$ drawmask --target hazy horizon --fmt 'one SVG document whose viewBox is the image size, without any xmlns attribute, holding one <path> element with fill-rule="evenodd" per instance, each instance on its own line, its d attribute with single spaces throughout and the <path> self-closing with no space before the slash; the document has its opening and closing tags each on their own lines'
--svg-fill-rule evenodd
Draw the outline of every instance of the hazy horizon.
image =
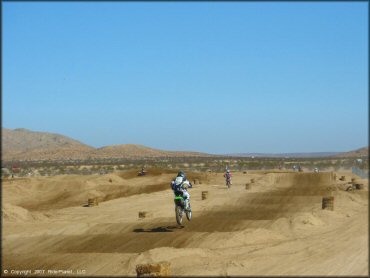
<svg viewBox="0 0 370 278">
<path fill-rule="evenodd" d="M 237 154 L 244 155 L 267 155 L 265 154 L 272 155 L 280 155 L 301 154 L 325 154 L 332 153 L 332 154 L 344 152 L 352 151 L 363 148 L 364 147 L 368 147 L 368 145 L 364 146 L 363 146 L 350 150 L 334 151 L 314 152 L 316 151 L 310 152 L 274 152 L 270 153 L 264 152 L 249 152 L 227 153 L 218 152 L 214 153 L 209 153 L 207 154 L 224 155 L 239 155 Z M 118 144 L 108 145 L 98 146 L 94 146 L 87 144 L 84 142 L 68 136 L 71 139 L 76 140 L 83 144 L 96 148 L 101 148 L 109 146 L 122 145 L 138 145 L 140 144 L 130 143 Z M 181 151 L 198 152 L 202 152 L 204 151 L 190 150 L 173 150 L 164 148 L 159 150 L 168 151 Z M 17 127 L 19 128 L 10 129 L 11 130 L 24 129 L 33 132 L 40 132 L 40 131 L 25 129 L 27 128 Z M 66 135 L 58 133 L 53 133 L 45 131 L 45 132 L 53 134 L 57 134 L 59 135 L 66 136 Z M 153 148 L 155 148 L 149 145 L 141 145 L 145 147 Z M 3 127 L 3 128 L 8 129 L 7 127 Z M 206 153 L 208 152 L 203 152 Z"/>
<path fill-rule="evenodd" d="M 11 129 L 19 128 L 60 134 L 94 147 L 122 144 L 137 144 L 164 150 L 205 152 L 215 154 L 252 153 L 277 153 L 344 152 L 368 146 L 368 2 L 334 2 L 330 3 L 310 2 L 253 3 L 249 2 L 189 2 L 185 3 L 163 2 L 154 3 L 144 2 L 88 2 L 84 3 L 60 2 L 3 2 L 3 53 L 2 126 Z"/>
</svg>

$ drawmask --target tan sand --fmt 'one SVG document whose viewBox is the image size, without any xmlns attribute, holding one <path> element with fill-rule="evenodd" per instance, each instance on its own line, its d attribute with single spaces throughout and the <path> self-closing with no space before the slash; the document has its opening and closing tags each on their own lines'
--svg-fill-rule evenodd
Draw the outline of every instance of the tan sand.
<svg viewBox="0 0 370 278">
<path fill-rule="evenodd" d="M 189 223 L 185 218 L 183 228 L 176 224 L 174 212 L 173 194 L 169 187 L 173 172 L 157 173 L 139 178 L 134 173 L 82 176 L 66 176 L 31 178 L 3 182 L 2 210 L 3 230 L 3 270 L 72 270 L 74 274 L 83 270 L 85 275 L 129 275 L 136 276 L 135 267 L 139 264 L 170 261 L 172 275 L 210 276 L 243 275 L 368 275 L 368 180 L 362 180 L 365 190 L 344 191 L 345 186 L 353 175 L 346 172 L 339 172 L 336 176 L 347 175 L 347 182 L 333 180 L 333 173 L 269 173 L 256 171 L 246 174 L 234 172 L 233 185 L 227 190 L 221 173 L 193 174 L 190 179 L 197 178 L 203 182 L 190 189 L 193 218 Z M 322 196 L 335 196 L 334 211 L 321 210 Z M 98 197 L 100 205 L 86 208 L 87 198 Z M 256 179 L 250 190 L 245 190 L 245 184 L 252 178 Z M 147 211 L 150 217 L 138 219 L 139 211 Z M 207 200 L 201 198 L 201 191 L 209 191 Z"/>
</svg>

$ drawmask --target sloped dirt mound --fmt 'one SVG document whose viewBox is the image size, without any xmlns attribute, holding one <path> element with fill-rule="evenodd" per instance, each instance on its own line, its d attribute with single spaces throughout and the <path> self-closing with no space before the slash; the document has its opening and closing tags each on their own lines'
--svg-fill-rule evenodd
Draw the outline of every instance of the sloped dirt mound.
<svg viewBox="0 0 370 278">
<path fill-rule="evenodd" d="M 152 168 L 147 168 L 145 169 L 146 173 L 145 177 L 160 176 L 158 175 L 167 174 L 171 174 L 176 175 L 178 171 L 170 169 Z M 137 169 L 130 170 L 119 173 L 118 176 L 124 179 L 131 179 L 139 176 L 138 175 L 138 174 L 141 170 L 141 168 L 137 168 Z"/>
<path fill-rule="evenodd" d="M 177 174 L 180 169 L 173 169 L 151 168 L 147 168 L 149 169 L 145 169 L 146 173 L 147 174 L 143 177 L 151 177 L 169 174 L 173 175 L 175 178 Z M 199 172 L 192 172 L 184 170 L 186 174 L 187 178 L 187 179 L 193 182 L 194 179 L 196 179 L 204 182 L 208 180 L 208 174 Z M 118 176 L 124 179 L 130 179 L 138 177 L 138 174 L 141 170 L 141 168 L 137 168 L 137 169 L 125 171 L 118 174 Z"/>
<path fill-rule="evenodd" d="M 234 231 L 241 230 L 252 227 L 256 228 L 265 227 L 267 221 L 274 221 L 280 218 L 290 216 L 299 213 L 305 213 L 309 211 L 312 206 L 321 206 L 321 198 L 335 189 L 335 185 L 331 184 L 331 173 L 318 173 L 293 173 L 289 174 L 278 175 L 275 181 L 278 185 L 281 184 L 285 185 L 267 193 L 261 192 L 251 193 L 233 201 L 233 203 L 214 209 L 194 218 L 187 226 L 189 230 L 202 232 L 225 231 Z M 314 223 L 312 219 L 307 222 Z"/>
<path fill-rule="evenodd" d="M 30 212 L 26 209 L 19 206 L 17 206 L 9 204 L 3 204 L 2 211 L 2 219 L 6 221 L 17 222 L 17 221 L 24 222 L 22 221 L 39 220 L 43 220 L 47 218 L 44 214 L 40 213 L 32 213 Z"/>
<path fill-rule="evenodd" d="M 330 183 L 334 181 L 334 175 L 331 171 L 326 173 L 294 173 L 274 174 L 270 174 L 274 183 L 280 185 L 289 185 L 287 186 L 296 185 L 302 185 L 306 186 L 315 185 L 326 184 Z"/>
<path fill-rule="evenodd" d="M 141 194 L 145 193 L 146 194 L 155 192 L 169 189 L 170 188 L 169 183 L 158 183 L 154 184 L 151 184 L 143 186 L 131 187 L 122 188 L 121 190 L 105 194 L 100 200 L 102 201 L 106 201 L 118 198 L 132 196 L 132 195 Z"/>
<path fill-rule="evenodd" d="M 28 220 L 30 216 L 29 213 L 29 211 L 21 207 L 12 205 L 10 204 L 3 204 L 2 211 L 2 216 L 4 220 L 13 221 L 23 220 Z"/>
<path fill-rule="evenodd" d="M 86 205 L 88 198 L 93 198 L 97 197 L 99 202 L 102 202 L 143 193 L 150 193 L 170 189 L 169 183 L 152 183 L 154 184 L 132 186 L 128 185 L 98 185 L 92 189 L 88 188 L 82 190 L 76 191 L 60 190 L 49 196 L 38 200 L 26 200 L 20 203 L 21 206 L 31 211 L 42 211 L 52 209 L 59 209 L 74 206 L 81 206 Z"/>
</svg>

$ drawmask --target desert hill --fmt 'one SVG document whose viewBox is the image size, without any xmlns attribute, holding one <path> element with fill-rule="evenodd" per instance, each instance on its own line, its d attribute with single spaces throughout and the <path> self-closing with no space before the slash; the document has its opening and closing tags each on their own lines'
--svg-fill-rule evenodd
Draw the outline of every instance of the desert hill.
<svg viewBox="0 0 370 278">
<path fill-rule="evenodd" d="M 30 161 L 43 160 L 74 160 L 118 158 L 145 158 L 168 157 L 199 157 L 214 156 L 210 154 L 197 152 L 171 151 L 160 150 L 147 147 L 142 145 L 130 144 L 114 145 L 97 148 L 87 145 L 63 135 L 44 132 L 37 132 L 20 128 L 14 130 L 2 128 L 2 161 L 26 160 Z M 225 156 L 249 156 L 253 155 L 257 157 L 282 157 L 286 156 L 293 157 L 343 157 L 347 158 L 356 157 L 368 157 L 368 146 L 354 151 L 339 153 L 323 153 L 267 154 L 234 154 Z"/>
<path fill-rule="evenodd" d="M 2 128 L 2 143 L 5 150 L 12 151 L 27 151 L 41 149 L 45 150 L 48 149 L 55 149 L 56 147 L 69 148 L 69 147 L 87 149 L 92 149 L 92 147 L 86 145 L 76 140 L 67 137 L 62 135 L 52 133 L 44 132 L 36 132 L 29 130 L 21 128 L 12 130 L 10 129 Z"/>
<path fill-rule="evenodd" d="M 36 132 L 25 129 L 14 129 L 14 130 L 2 128 L 2 160 L 24 160 L 51 159 L 68 158 L 77 159 L 82 158 L 94 148 L 84 144 L 78 141 L 62 135 L 45 132 Z"/>
<path fill-rule="evenodd" d="M 101 148 L 95 148 L 82 143 L 78 141 L 62 135 L 52 133 L 31 131 L 26 129 L 10 129 L 2 128 L 2 161 L 23 160 L 51 160 L 80 159 L 123 158 L 166 157 L 208 156 L 211 156 L 205 153 L 189 152 L 165 151 L 155 149 L 140 145 L 130 144 L 106 146 Z"/>
<path fill-rule="evenodd" d="M 368 157 L 369 155 L 369 147 L 365 147 L 352 151 L 341 153 L 340 153 L 336 156 L 340 157 L 344 157 L 348 158 L 355 157 Z"/>
<path fill-rule="evenodd" d="M 105 158 L 109 158 L 132 157 L 173 157 L 177 156 L 181 157 L 192 156 L 208 156 L 210 155 L 205 153 L 191 152 L 167 151 L 150 148 L 142 145 L 130 144 L 124 144 L 122 145 L 116 145 L 108 146 L 96 149 L 90 153 L 92 157 Z"/>
</svg>

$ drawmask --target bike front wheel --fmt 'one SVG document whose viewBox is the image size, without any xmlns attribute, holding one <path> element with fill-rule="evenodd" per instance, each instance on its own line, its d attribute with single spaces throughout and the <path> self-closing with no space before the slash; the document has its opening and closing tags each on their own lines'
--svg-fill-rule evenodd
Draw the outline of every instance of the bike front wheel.
<svg viewBox="0 0 370 278">
<path fill-rule="evenodd" d="M 192 214 L 191 209 L 190 211 L 186 211 L 186 216 L 189 222 L 192 218 Z"/>
<path fill-rule="evenodd" d="M 176 220 L 179 225 L 182 225 L 183 220 L 182 218 L 183 212 L 181 207 L 180 206 L 176 206 L 175 210 L 176 216 Z"/>
</svg>

